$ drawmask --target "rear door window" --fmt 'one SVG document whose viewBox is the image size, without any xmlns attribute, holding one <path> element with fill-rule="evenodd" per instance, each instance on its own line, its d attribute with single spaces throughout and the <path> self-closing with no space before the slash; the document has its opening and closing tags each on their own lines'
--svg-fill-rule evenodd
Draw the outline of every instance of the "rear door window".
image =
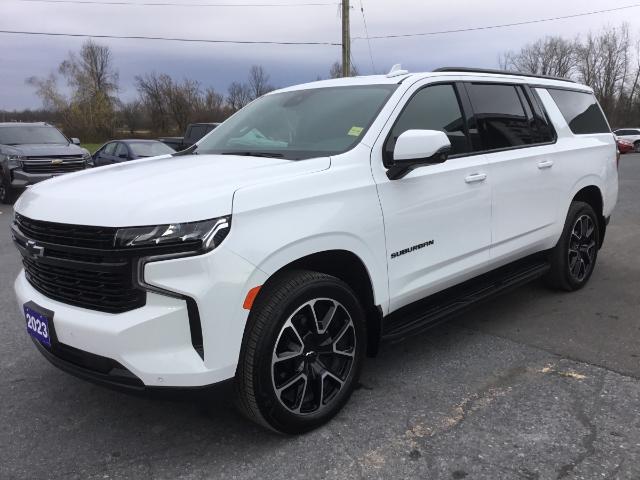
<svg viewBox="0 0 640 480">
<path fill-rule="evenodd" d="M 609 133 L 610 129 L 602 111 L 592 93 L 549 88 L 548 91 L 560 110 L 571 130 L 575 134 L 586 134 Z"/>
<path fill-rule="evenodd" d="M 514 85 L 471 83 L 466 86 L 475 115 L 477 126 L 483 141 L 485 150 L 493 150 L 517 147 L 540 143 L 536 126 L 531 117 L 531 106 L 524 103 L 521 94 Z"/>
</svg>

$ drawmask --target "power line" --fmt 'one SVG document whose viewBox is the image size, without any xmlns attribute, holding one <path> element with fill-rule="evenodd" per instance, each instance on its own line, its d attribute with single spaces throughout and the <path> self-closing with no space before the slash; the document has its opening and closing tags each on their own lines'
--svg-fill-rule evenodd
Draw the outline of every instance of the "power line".
<svg viewBox="0 0 640 480">
<path fill-rule="evenodd" d="M 362 15 L 364 25 L 365 33 L 368 45 L 369 54 L 371 62 L 372 69 L 372 73 L 375 74 L 375 68 L 372 51 L 371 42 L 369 36 L 367 23 L 364 11 L 363 4 L 363 0 L 360 0 L 360 8 Z"/>
<path fill-rule="evenodd" d="M 206 4 L 190 3 L 150 2 L 137 3 L 126 1 L 75 0 L 16 0 L 21 2 L 38 3 L 73 4 L 106 5 L 129 6 L 167 6 L 190 7 L 295 7 L 318 6 L 333 6 L 339 4 L 336 2 L 324 3 L 320 2 L 316 3 L 272 3 L 268 4 L 260 3 L 239 3 L 235 4 L 227 3 L 204 3 Z"/>
<path fill-rule="evenodd" d="M 154 40 L 179 42 L 200 43 L 233 44 L 251 44 L 280 45 L 307 45 L 338 46 L 342 44 L 335 42 L 293 41 L 275 41 L 241 40 L 200 39 L 188 38 L 155 37 L 149 36 L 129 36 L 109 35 L 78 33 L 38 32 L 26 31 L 0 30 L 0 34 L 28 35 L 41 36 L 74 37 L 100 38 L 113 39 L 146 40 Z"/>
<path fill-rule="evenodd" d="M 552 17 L 527 21 L 476 27 L 418 33 L 404 34 L 396 34 L 372 36 L 367 37 L 370 39 L 383 39 L 438 35 L 445 34 L 458 33 L 483 30 L 502 28 L 532 24 L 561 20 L 611 12 L 640 7 L 639 3 L 630 5 L 612 8 L 586 12 L 562 16 Z M 354 40 L 362 40 L 367 39 L 364 37 L 353 37 Z"/>
</svg>

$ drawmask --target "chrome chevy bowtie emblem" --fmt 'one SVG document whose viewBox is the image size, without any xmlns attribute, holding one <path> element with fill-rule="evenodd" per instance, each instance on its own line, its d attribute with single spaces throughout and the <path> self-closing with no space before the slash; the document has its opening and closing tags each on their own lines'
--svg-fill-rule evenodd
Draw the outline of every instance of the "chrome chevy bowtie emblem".
<svg viewBox="0 0 640 480">
<path fill-rule="evenodd" d="M 25 247 L 30 256 L 35 258 L 38 257 L 43 257 L 44 255 L 44 247 L 40 246 L 36 242 L 32 240 L 28 240 Z"/>
</svg>

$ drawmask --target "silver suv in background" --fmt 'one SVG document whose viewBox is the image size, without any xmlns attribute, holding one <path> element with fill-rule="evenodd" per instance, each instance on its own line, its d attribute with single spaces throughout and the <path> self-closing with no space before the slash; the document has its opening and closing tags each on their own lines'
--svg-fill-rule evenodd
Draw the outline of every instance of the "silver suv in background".
<svg viewBox="0 0 640 480">
<path fill-rule="evenodd" d="M 0 203 L 12 203 L 26 187 L 60 174 L 81 170 L 91 166 L 91 155 L 86 149 L 79 147 L 79 139 L 69 139 L 56 128 L 46 123 L 0 123 Z"/>
</svg>

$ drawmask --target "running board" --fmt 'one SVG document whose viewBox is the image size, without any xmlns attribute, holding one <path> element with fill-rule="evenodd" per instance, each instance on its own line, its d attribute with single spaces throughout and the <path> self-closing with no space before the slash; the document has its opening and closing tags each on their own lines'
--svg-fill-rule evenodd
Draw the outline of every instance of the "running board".
<svg viewBox="0 0 640 480">
<path fill-rule="evenodd" d="M 473 305 L 525 284 L 542 276 L 549 270 L 550 266 L 547 261 L 547 256 L 543 254 L 527 258 L 500 268 L 456 286 L 450 288 L 407 306 L 391 314 L 384 319 L 383 326 L 382 340 L 389 341 L 397 340 L 425 329 L 430 328 L 457 315 Z"/>
</svg>

